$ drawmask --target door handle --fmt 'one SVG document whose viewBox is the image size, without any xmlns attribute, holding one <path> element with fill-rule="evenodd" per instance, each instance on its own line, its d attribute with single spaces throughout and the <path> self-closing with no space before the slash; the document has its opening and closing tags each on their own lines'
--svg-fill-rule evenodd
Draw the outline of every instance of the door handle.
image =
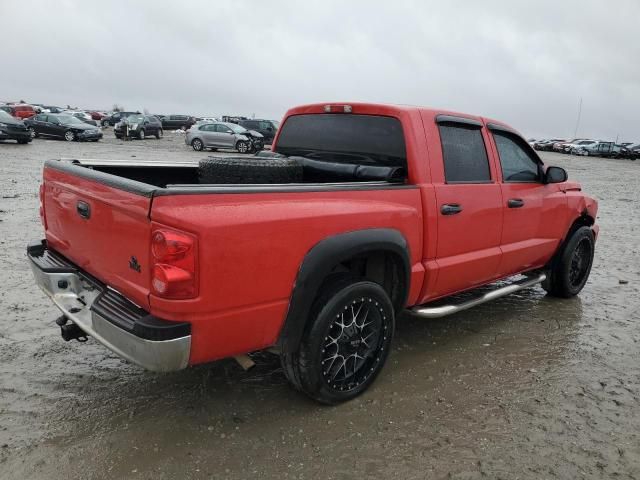
<svg viewBox="0 0 640 480">
<path fill-rule="evenodd" d="M 454 215 L 459 213 L 462 211 L 462 207 L 458 204 L 443 204 L 440 210 L 442 215 Z"/>
<path fill-rule="evenodd" d="M 516 198 L 512 199 L 509 199 L 508 202 L 508 208 L 519 208 L 523 207 L 525 202 L 521 199 Z"/>
<path fill-rule="evenodd" d="M 81 217 L 85 219 L 89 219 L 91 214 L 91 210 L 89 204 L 83 201 L 78 201 L 77 204 L 76 209 L 77 207 L 77 212 Z"/>
</svg>

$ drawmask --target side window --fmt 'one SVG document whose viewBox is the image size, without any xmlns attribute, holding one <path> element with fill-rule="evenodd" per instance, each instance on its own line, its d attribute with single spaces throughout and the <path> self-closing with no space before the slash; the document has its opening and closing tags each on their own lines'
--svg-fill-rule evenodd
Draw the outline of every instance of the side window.
<svg viewBox="0 0 640 480">
<path fill-rule="evenodd" d="M 222 133 L 231 133 L 231 131 L 227 126 L 218 124 L 216 126 L 216 131 Z"/>
<path fill-rule="evenodd" d="M 474 126 L 441 124 L 439 128 L 442 146 L 446 183 L 473 183 L 490 182 L 491 178 L 487 154 L 480 128 Z"/>
<path fill-rule="evenodd" d="M 519 140 L 511 135 L 496 131 L 493 135 L 497 148 L 502 169 L 503 177 L 503 182 L 536 182 L 540 180 L 539 165 L 537 160 L 531 152 L 521 146 Z"/>
</svg>

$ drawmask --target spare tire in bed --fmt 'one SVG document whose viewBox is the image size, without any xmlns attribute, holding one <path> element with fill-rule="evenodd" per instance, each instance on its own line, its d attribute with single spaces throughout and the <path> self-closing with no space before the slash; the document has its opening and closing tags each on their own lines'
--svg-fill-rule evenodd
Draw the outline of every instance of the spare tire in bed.
<svg viewBox="0 0 640 480">
<path fill-rule="evenodd" d="M 286 158 L 233 157 L 218 157 L 212 156 L 199 162 L 199 184 L 266 184 L 301 183 L 303 179 L 302 165 L 295 160 Z"/>
</svg>

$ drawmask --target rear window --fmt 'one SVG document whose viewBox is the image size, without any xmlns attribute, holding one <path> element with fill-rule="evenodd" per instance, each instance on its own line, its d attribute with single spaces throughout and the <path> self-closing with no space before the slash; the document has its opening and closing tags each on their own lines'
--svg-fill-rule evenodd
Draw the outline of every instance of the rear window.
<svg viewBox="0 0 640 480">
<path fill-rule="evenodd" d="M 382 116 L 347 114 L 303 114 L 289 117 L 281 128 L 276 151 L 286 155 L 299 155 L 320 160 L 368 165 L 395 166 L 406 167 L 406 150 L 402 126 L 397 118 Z"/>
</svg>

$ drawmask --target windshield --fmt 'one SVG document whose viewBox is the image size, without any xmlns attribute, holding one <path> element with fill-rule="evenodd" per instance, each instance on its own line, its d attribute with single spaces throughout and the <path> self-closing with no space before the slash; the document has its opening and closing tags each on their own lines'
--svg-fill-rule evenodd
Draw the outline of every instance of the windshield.
<svg viewBox="0 0 640 480">
<path fill-rule="evenodd" d="M 282 126 L 276 148 L 276 152 L 288 155 L 298 155 L 325 161 L 370 165 L 406 167 L 406 151 L 402 125 L 397 118 L 382 116 L 348 114 L 303 114 L 289 117 Z"/>
<path fill-rule="evenodd" d="M 130 123 L 141 123 L 143 120 L 143 115 L 139 115 L 135 114 L 137 115 L 130 115 L 126 117 L 126 121 Z"/>
<path fill-rule="evenodd" d="M 0 122 L 6 122 L 15 123 L 16 121 L 13 117 L 3 110 L 0 110 Z"/>
<path fill-rule="evenodd" d="M 71 124 L 76 124 L 87 125 L 81 120 L 71 115 L 61 115 L 57 117 L 62 123 Z"/>
<path fill-rule="evenodd" d="M 234 124 L 228 123 L 230 124 L 226 124 L 234 133 L 241 134 L 247 132 L 247 129 L 236 124 Z"/>
</svg>

